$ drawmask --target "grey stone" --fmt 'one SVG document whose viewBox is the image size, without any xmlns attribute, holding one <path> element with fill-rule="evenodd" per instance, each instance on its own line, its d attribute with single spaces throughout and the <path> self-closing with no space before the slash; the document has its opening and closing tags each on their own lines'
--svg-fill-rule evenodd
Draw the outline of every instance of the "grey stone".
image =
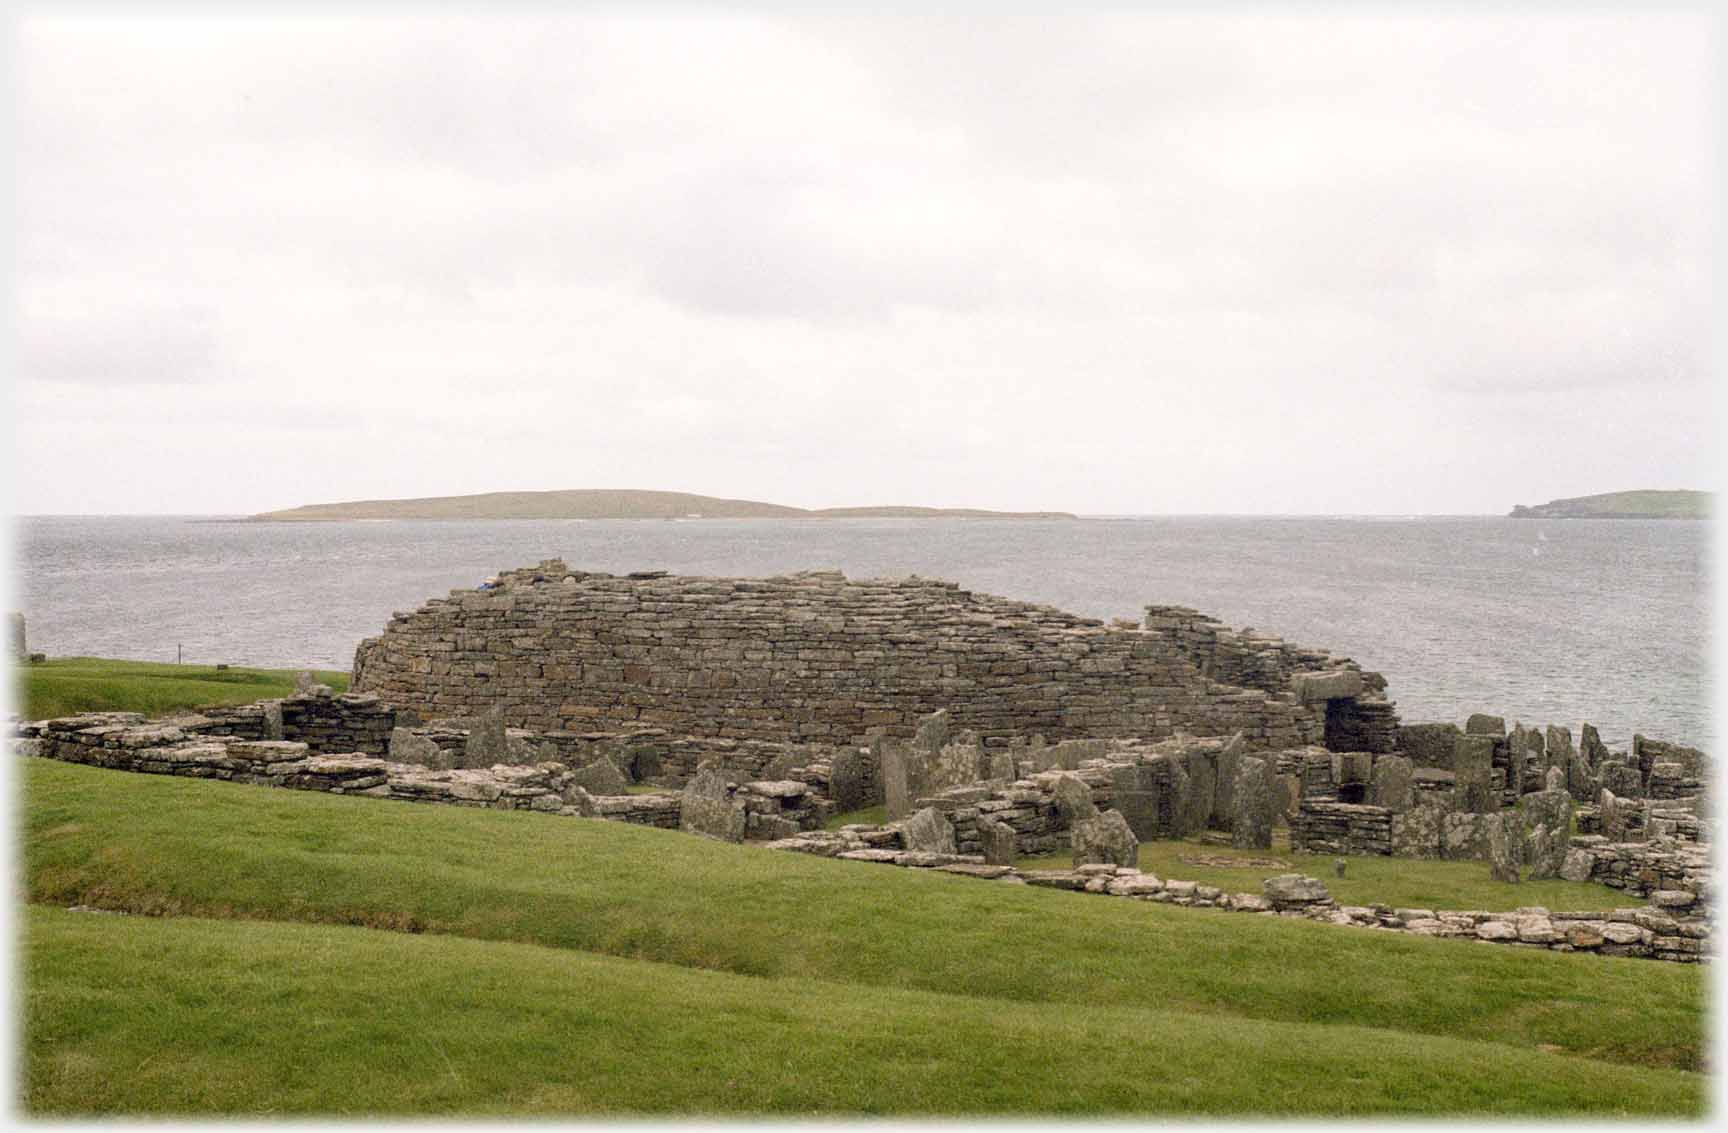
<svg viewBox="0 0 1728 1133">
<path fill-rule="evenodd" d="M 1077 822 L 1072 829 L 1073 862 L 1076 867 L 1092 863 L 1104 863 L 1131 867 L 1137 864 L 1138 843 L 1126 819 L 1117 811 L 1105 811 Z"/>
<path fill-rule="evenodd" d="M 1597 729 L 1592 725 L 1585 723 L 1581 727 L 1580 753 L 1586 764 L 1593 771 L 1598 770 L 1605 761 L 1611 758 L 1611 754 L 1601 741 Z"/>
<path fill-rule="evenodd" d="M 1012 750 L 994 752 L 989 758 L 989 766 L 988 779 L 999 781 L 1014 781 L 1018 776 L 1015 754 Z"/>
<path fill-rule="evenodd" d="M 924 753 L 933 755 L 941 750 L 949 741 L 950 727 L 950 717 L 947 709 L 941 709 L 919 720 L 912 743 L 913 747 Z"/>
<path fill-rule="evenodd" d="M 1339 669 L 1335 670 L 1297 673 L 1291 679 L 1290 688 L 1298 700 L 1305 704 L 1319 701 L 1355 697 L 1360 696 L 1365 689 L 1363 676 L 1358 670 Z"/>
<path fill-rule="evenodd" d="M 1532 880 L 1550 879 L 1557 876 L 1562 863 L 1563 853 L 1557 859 L 1554 846 L 1555 840 L 1544 823 L 1538 823 L 1525 835 L 1524 856 L 1528 871 L 1527 877 Z"/>
<path fill-rule="evenodd" d="M 1018 854 L 1017 836 L 1013 828 L 1002 822 L 982 817 L 978 824 L 979 838 L 986 865 L 1012 865 Z"/>
<path fill-rule="evenodd" d="M 1233 806 L 1232 794 L 1239 760 L 1247 750 L 1246 740 L 1243 732 L 1238 729 L 1225 744 L 1216 757 L 1216 774 L 1213 787 L 1214 795 L 1213 818 L 1221 828 L 1229 822 Z M 1204 823 L 1196 824 L 1184 822 L 1184 834 L 1193 834 L 1204 828 Z"/>
<path fill-rule="evenodd" d="M 1545 790 L 1550 791 L 1565 790 L 1567 785 L 1565 773 L 1558 767 L 1548 767 L 1544 778 L 1545 784 Z"/>
<path fill-rule="evenodd" d="M 1415 766 L 1451 770 L 1457 739 L 1462 733 L 1455 724 L 1447 723 L 1403 725 L 1399 730 L 1399 746 Z"/>
<path fill-rule="evenodd" d="M 1524 829 L 1529 835 L 1524 861 L 1531 879 L 1542 879 L 1558 876 L 1570 847 L 1570 833 L 1573 806 L 1570 794 L 1561 788 L 1528 793 L 1518 800 L 1518 815 Z M 1539 828 L 1545 832 L 1539 841 L 1533 834 Z"/>
<path fill-rule="evenodd" d="M 1053 761 L 1052 766 L 1057 766 L 1069 770 L 1077 769 L 1083 760 L 1106 757 L 1109 751 L 1109 743 L 1101 740 L 1065 740 L 1055 744 L 1048 755 Z"/>
<path fill-rule="evenodd" d="M 1054 802 L 1060 814 L 1071 826 L 1098 813 L 1090 787 L 1076 775 L 1064 772 L 1055 778 L 1052 787 Z"/>
<path fill-rule="evenodd" d="M 1276 805 L 1275 785 L 1271 765 L 1265 758 L 1243 756 L 1238 760 L 1232 798 L 1231 842 L 1234 847 L 1265 849 L 1271 847 L 1271 837 Z"/>
<path fill-rule="evenodd" d="M 743 842 L 747 826 L 747 814 L 741 803 L 733 801 L 726 779 L 716 768 L 704 763 L 681 792 L 680 805 L 680 830 L 730 842 Z"/>
<path fill-rule="evenodd" d="M 1263 882 L 1263 895 L 1276 906 L 1306 905 L 1330 901 L 1330 893 L 1323 883 L 1315 878 L 1292 873 L 1266 878 Z"/>
<path fill-rule="evenodd" d="M 9 657 L 18 662 L 27 662 L 30 657 L 27 641 L 25 619 L 23 613 L 14 611 L 8 614 Z"/>
<path fill-rule="evenodd" d="M 1567 851 L 1558 875 L 1565 880 L 1577 882 L 1586 882 L 1591 879 L 1595 857 L 1587 850 L 1579 848 Z"/>
<path fill-rule="evenodd" d="M 398 727 L 392 730 L 388 751 L 390 760 L 436 770 L 449 770 L 455 766 L 454 753 L 446 751 L 431 739 L 418 735 L 408 728 Z"/>
<path fill-rule="evenodd" d="M 1522 831 L 1521 827 L 1507 820 L 1510 816 L 1494 816 L 1486 825 L 1488 859 L 1491 877 L 1497 881 L 1516 884 L 1521 880 L 1520 871 Z"/>
<path fill-rule="evenodd" d="M 842 747 L 835 750 L 831 758 L 829 792 L 839 812 L 845 813 L 861 809 L 869 805 L 870 787 L 868 779 L 868 769 L 861 751 L 855 747 Z"/>
<path fill-rule="evenodd" d="M 1458 809 L 1472 813 L 1492 813 L 1499 810 L 1500 801 L 1493 785 L 1492 768 L 1495 740 L 1490 734 L 1468 733 L 1458 738 L 1454 754 L 1454 769 L 1456 776 L 1455 796 Z"/>
<path fill-rule="evenodd" d="M 878 751 L 879 771 L 884 791 L 887 817 L 891 820 L 898 820 L 910 814 L 912 802 L 914 798 L 911 767 L 913 756 L 911 748 L 903 741 L 890 737 L 883 737 Z"/>
<path fill-rule="evenodd" d="M 1408 758 L 1387 754 L 1381 754 L 1374 757 L 1371 774 L 1369 798 L 1370 804 L 1386 808 L 1395 812 L 1405 811 L 1413 805 L 1413 765 Z"/>
<path fill-rule="evenodd" d="M 1189 831 L 1205 830 L 1216 817 L 1219 828 L 1227 828 L 1232 818 L 1228 812 L 1219 814 L 1215 807 L 1222 795 L 1219 788 L 1217 761 L 1219 753 L 1191 750 L 1183 762 L 1189 779 L 1182 801 L 1182 826 Z"/>
<path fill-rule="evenodd" d="M 610 758 L 601 757 L 572 772 L 570 780 L 594 795 L 621 795 L 627 793 L 628 781 Z"/>
<path fill-rule="evenodd" d="M 284 741 L 282 706 L 280 700 L 267 700 L 262 703 L 262 739 L 268 741 Z"/>
<path fill-rule="evenodd" d="M 910 851 L 947 854 L 957 853 L 953 825 L 943 812 L 933 807 L 927 807 L 918 811 L 905 821 L 901 827 L 906 849 Z"/>
<path fill-rule="evenodd" d="M 469 721 L 469 732 L 457 767 L 465 769 L 483 769 L 497 764 L 508 763 L 511 759 L 506 728 L 501 709 L 493 708 Z"/>
<path fill-rule="evenodd" d="M 786 750 L 773 757 L 762 769 L 761 779 L 774 781 L 790 779 L 794 768 L 801 765 L 802 757 L 794 751 Z"/>
<path fill-rule="evenodd" d="M 1599 764 L 1599 778 L 1602 788 L 1610 791 L 1620 798 L 1641 798 L 1645 795 L 1644 785 L 1637 768 L 1617 760 L 1609 760 Z"/>
<path fill-rule="evenodd" d="M 1498 738 L 1505 738 L 1507 733 L 1504 718 L 1485 714 L 1473 714 L 1466 721 L 1465 732 L 1469 735 L 1480 735 Z"/>
</svg>

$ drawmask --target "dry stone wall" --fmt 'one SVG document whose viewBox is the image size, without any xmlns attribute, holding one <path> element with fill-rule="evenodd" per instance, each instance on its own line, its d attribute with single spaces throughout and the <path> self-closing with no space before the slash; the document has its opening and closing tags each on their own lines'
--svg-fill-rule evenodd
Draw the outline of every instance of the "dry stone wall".
<svg viewBox="0 0 1728 1133">
<path fill-rule="evenodd" d="M 430 718 L 501 708 L 509 724 L 542 732 L 661 728 L 678 733 L 740 739 L 858 745 L 871 735 L 909 737 L 920 718 L 949 707 L 956 729 L 972 729 L 984 738 L 1040 735 L 1052 740 L 1122 736 L 1161 738 L 1182 730 L 1211 734 L 1242 732 L 1249 748 L 1281 748 L 1319 742 L 1326 728 L 1327 700 L 1305 702 L 1286 686 L 1261 674 L 1263 688 L 1210 677 L 1160 629 L 1111 626 L 1047 607 L 964 591 L 953 583 L 919 579 L 849 581 L 836 572 L 814 572 L 764 579 L 669 577 L 650 572 L 622 577 L 575 571 L 551 559 L 534 568 L 506 573 L 487 591 L 459 591 L 393 618 L 382 634 L 361 644 L 355 657 L 354 688 Z M 1336 664 L 1322 653 L 1288 648 L 1290 663 Z"/>
</svg>

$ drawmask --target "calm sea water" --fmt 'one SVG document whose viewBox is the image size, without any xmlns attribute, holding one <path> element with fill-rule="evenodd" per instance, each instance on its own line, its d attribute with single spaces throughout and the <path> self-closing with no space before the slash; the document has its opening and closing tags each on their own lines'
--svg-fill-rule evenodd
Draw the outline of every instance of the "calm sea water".
<svg viewBox="0 0 1728 1133">
<path fill-rule="evenodd" d="M 19 521 L 20 589 L 33 649 L 59 654 L 173 661 L 178 644 L 188 662 L 347 668 L 358 640 L 379 631 L 391 614 L 503 570 L 558 556 L 583 569 L 745 576 L 836 567 L 852 577 L 914 573 L 1097 617 L 1138 617 L 1147 603 L 1175 603 L 1352 658 L 1385 675 L 1405 721 L 1456 720 L 1482 710 L 1533 724 L 1596 724 L 1610 744 L 1625 744 L 1633 733 L 1709 746 L 1707 523 L 1436 518 L 1189 517 L 1027 521 L 862 520 L 516 521 L 260 524 L 166 517 L 39 517 Z"/>
</svg>

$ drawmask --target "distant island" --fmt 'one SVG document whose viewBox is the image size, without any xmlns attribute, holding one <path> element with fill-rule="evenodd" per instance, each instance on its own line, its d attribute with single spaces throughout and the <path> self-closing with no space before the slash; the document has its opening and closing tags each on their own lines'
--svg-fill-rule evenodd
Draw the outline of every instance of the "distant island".
<svg viewBox="0 0 1728 1133">
<path fill-rule="evenodd" d="M 1714 493 L 1694 490 L 1636 490 L 1556 500 L 1532 507 L 1515 506 L 1509 514 L 1514 518 L 1668 519 L 1708 519 L 1712 510 Z"/>
<path fill-rule="evenodd" d="M 252 515 L 253 522 L 304 522 L 374 520 L 520 519 L 865 518 L 1076 519 L 1075 514 L 1055 511 L 1009 512 L 978 509 L 893 506 L 808 509 L 748 500 L 725 499 L 679 492 L 587 489 L 579 490 L 492 493 L 413 499 L 356 501 L 308 505 Z"/>
</svg>

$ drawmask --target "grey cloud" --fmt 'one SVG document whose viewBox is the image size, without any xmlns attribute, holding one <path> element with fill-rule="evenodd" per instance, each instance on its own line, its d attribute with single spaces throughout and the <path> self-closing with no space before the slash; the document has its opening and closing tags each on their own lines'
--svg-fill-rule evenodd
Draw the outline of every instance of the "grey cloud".
<svg viewBox="0 0 1728 1133">
<path fill-rule="evenodd" d="M 118 305 L 76 314 L 17 312 L 16 360 L 18 377 L 27 381 L 89 385 L 192 385 L 209 382 L 221 375 L 214 313 L 207 308 Z"/>
</svg>

